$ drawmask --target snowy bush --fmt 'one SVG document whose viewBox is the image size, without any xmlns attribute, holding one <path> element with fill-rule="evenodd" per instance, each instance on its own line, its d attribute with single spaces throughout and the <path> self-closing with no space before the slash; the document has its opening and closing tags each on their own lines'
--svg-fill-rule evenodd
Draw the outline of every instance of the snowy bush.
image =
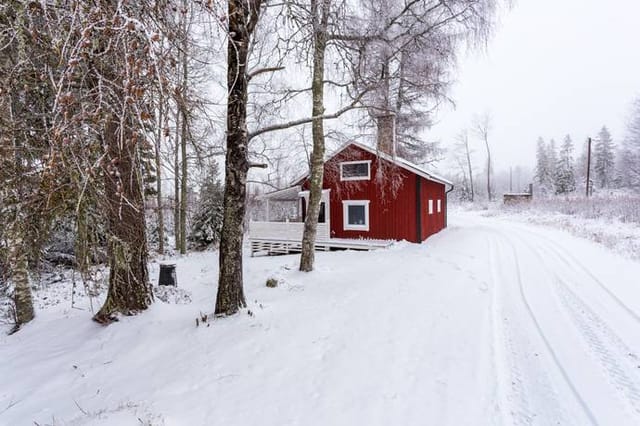
<svg viewBox="0 0 640 426">
<path fill-rule="evenodd" d="M 624 223 L 632 223 L 640 225 L 640 195 L 625 194 L 609 195 L 602 194 L 587 198 L 581 195 L 576 195 L 565 197 L 534 198 L 530 203 L 526 203 L 511 205 L 506 205 L 501 208 L 510 211 L 542 211 L 554 213 L 558 213 L 580 217 L 586 219 L 603 219 L 611 221 L 618 221 Z"/>
<path fill-rule="evenodd" d="M 156 298 L 161 301 L 168 304 L 190 304 L 192 301 L 191 292 L 184 289 L 172 286 L 155 286 L 153 291 Z"/>
<path fill-rule="evenodd" d="M 562 229 L 576 236 L 592 240 L 628 257 L 640 260 L 640 196 L 622 192 L 612 192 L 608 194 L 601 194 L 588 198 L 577 195 L 562 197 L 558 196 L 534 198 L 532 201 L 509 205 L 495 204 L 487 211 L 481 214 L 487 216 L 504 216 L 511 220 L 519 220 L 539 225 Z M 466 204 L 459 207 L 465 210 L 485 210 L 483 206 Z"/>
</svg>

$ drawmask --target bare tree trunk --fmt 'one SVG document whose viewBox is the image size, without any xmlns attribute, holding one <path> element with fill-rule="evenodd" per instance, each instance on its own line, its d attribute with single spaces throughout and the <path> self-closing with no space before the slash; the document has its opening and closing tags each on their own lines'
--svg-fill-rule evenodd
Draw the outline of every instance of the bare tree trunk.
<svg viewBox="0 0 640 426">
<path fill-rule="evenodd" d="M 188 129 L 188 119 L 186 110 L 186 106 L 183 105 L 182 110 L 182 126 L 181 149 L 181 154 L 182 160 L 181 165 L 180 188 L 180 207 L 179 211 L 180 231 L 180 242 L 179 246 L 181 254 L 186 254 L 186 224 L 187 202 L 187 170 L 188 166 L 187 153 Z"/>
<path fill-rule="evenodd" d="M 158 118 L 158 127 L 156 139 L 155 154 L 156 180 L 156 191 L 158 240 L 159 238 L 158 252 L 160 255 L 164 254 L 164 214 L 163 207 L 162 184 L 161 157 L 162 141 L 164 133 L 164 127 L 163 125 L 165 117 L 165 102 L 164 93 L 160 91 L 159 95 Z"/>
<path fill-rule="evenodd" d="M 179 214 L 180 226 L 180 240 L 179 249 L 181 254 L 186 254 L 186 233 L 187 199 L 187 175 L 188 171 L 187 148 L 187 144 L 189 137 L 189 131 L 190 119 L 187 107 L 188 65 L 189 58 L 188 53 L 189 50 L 187 32 L 187 13 L 182 13 L 182 35 L 183 39 L 182 48 L 182 80 L 180 98 L 178 102 L 181 113 L 182 120 L 181 137 L 181 154 L 180 199 L 180 210 Z M 185 11 L 189 8 L 188 1 L 183 0 L 183 7 Z"/>
<path fill-rule="evenodd" d="M 14 285 L 13 299 L 15 308 L 14 318 L 15 324 L 13 331 L 17 331 L 21 326 L 32 320 L 35 316 L 30 285 L 28 269 L 28 254 L 25 250 L 25 242 L 21 239 L 13 241 L 11 249 L 12 270 L 9 274 Z"/>
<path fill-rule="evenodd" d="M 145 225 L 143 187 L 138 149 L 137 134 L 121 128 L 119 119 L 112 117 L 105 127 L 104 141 L 108 161 L 104 162 L 105 192 L 105 200 L 107 204 L 109 261 L 110 265 L 109 286 L 107 297 L 102 307 L 94 317 L 95 321 L 106 324 L 118 319 L 113 314 L 132 315 L 147 308 L 153 300 L 152 290 L 148 279 L 147 262 L 148 258 Z"/>
<path fill-rule="evenodd" d="M 35 316 L 29 278 L 29 244 L 26 227 L 29 219 L 29 213 L 25 211 L 25 202 L 27 189 L 23 180 L 17 180 L 15 188 L 6 188 L 4 180 L 2 190 L 8 190 L 13 196 L 12 205 L 9 209 L 9 223 L 2 224 L 8 232 L 8 241 L 9 257 L 8 261 L 9 277 L 14 284 L 13 301 L 15 310 L 14 315 L 15 326 L 12 332 L 18 331 L 21 326 L 32 320 Z M 17 20 L 17 61 L 23 61 L 28 59 L 26 26 L 25 21 L 26 5 L 18 3 L 16 12 Z M 11 146 L 13 154 L 13 159 L 8 154 L 7 159 L 14 163 L 8 169 L 20 174 L 24 171 L 21 138 L 16 136 L 16 132 L 11 132 Z M 25 110 L 18 99 L 26 94 L 5 92 L 10 122 L 14 123 Z M 6 150 L 7 154 L 12 151 Z M 1 211 L 6 207 L 2 206 Z"/>
<path fill-rule="evenodd" d="M 486 180 L 488 201 L 492 201 L 491 178 L 491 170 L 492 166 L 491 161 L 491 156 L 489 142 L 489 134 L 491 127 L 491 115 L 487 112 L 480 116 L 476 116 L 475 121 L 474 127 L 474 131 L 482 140 L 484 142 L 487 154 L 487 173 Z"/>
<path fill-rule="evenodd" d="M 174 203 L 173 207 L 174 219 L 174 224 L 175 250 L 180 250 L 180 138 L 180 118 L 181 114 L 179 108 L 176 112 L 176 118 L 175 123 L 176 127 L 175 132 L 174 159 Z"/>
<path fill-rule="evenodd" d="M 312 97 L 313 101 L 312 108 L 312 130 L 313 150 L 311 155 L 310 186 L 310 192 L 303 235 L 301 251 L 300 270 L 306 272 L 312 271 L 314 266 L 315 245 L 322 193 L 325 149 L 324 131 L 322 115 L 324 114 L 324 77 L 325 55 L 327 40 L 327 27 L 330 4 L 330 0 L 312 0 L 311 4 L 313 16 L 314 34 L 313 70 L 312 85 Z"/>
<path fill-rule="evenodd" d="M 467 162 L 468 171 L 470 183 L 470 188 L 471 202 L 474 202 L 474 192 L 473 173 L 471 159 L 468 142 L 468 139 L 465 135 L 465 150 Z"/>
<path fill-rule="evenodd" d="M 225 171 L 224 215 L 220 246 L 218 289 L 215 310 L 215 315 L 231 315 L 246 305 L 243 288 L 243 262 L 242 254 L 243 226 L 245 211 L 247 173 L 249 169 L 248 154 L 247 104 L 248 92 L 247 64 L 249 44 L 260 14 L 261 0 L 228 0 L 228 64 L 227 77 L 228 89 L 226 154 Z"/>
<path fill-rule="evenodd" d="M 485 137 L 484 142 L 485 140 L 485 145 L 487 153 L 487 188 L 488 200 L 492 202 L 491 181 L 491 168 L 492 166 L 491 161 L 491 157 L 489 145 L 488 138 Z"/>
</svg>

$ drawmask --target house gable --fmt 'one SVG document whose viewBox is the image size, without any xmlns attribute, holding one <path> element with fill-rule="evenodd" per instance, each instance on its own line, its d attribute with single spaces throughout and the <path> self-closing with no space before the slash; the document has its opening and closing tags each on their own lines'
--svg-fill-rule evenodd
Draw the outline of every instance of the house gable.
<svg viewBox="0 0 640 426">
<path fill-rule="evenodd" d="M 325 163 L 323 189 L 330 190 L 330 232 L 332 238 L 352 238 L 406 240 L 419 243 L 444 227 L 443 208 L 439 214 L 427 215 L 426 207 L 431 199 L 433 203 L 445 203 L 445 185 L 426 178 L 355 143 L 347 146 L 329 158 Z M 360 168 L 360 178 L 356 180 L 344 179 L 344 164 L 364 163 L 368 165 L 369 169 Z M 301 181 L 302 189 L 309 190 L 308 178 Z"/>
<path fill-rule="evenodd" d="M 367 152 L 380 161 L 385 161 L 396 166 L 429 180 L 453 187 L 453 183 L 446 179 L 438 175 L 408 161 L 399 157 L 393 157 L 386 154 L 366 145 L 353 141 L 347 143 L 335 151 L 325 160 L 325 164 L 329 163 L 336 157 L 344 156 L 346 151 L 348 156 L 358 157 L 357 155 L 353 156 L 353 147 L 360 151 Z M 292 182 L 291 186 L 302 184 L 308 177 L 308 172 L 297 178 Z"/>
</svg>

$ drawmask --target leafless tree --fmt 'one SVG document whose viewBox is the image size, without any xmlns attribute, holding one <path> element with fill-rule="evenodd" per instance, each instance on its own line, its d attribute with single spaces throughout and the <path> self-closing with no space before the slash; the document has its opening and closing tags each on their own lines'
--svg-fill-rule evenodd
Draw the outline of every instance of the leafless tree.
<svg viewBox="0 0 640 426">
<path fill-rule="evenodd" d="M 487 161 L 486 165 L 487 169 L 486 173 L 487 173 L 486 181 L 487 195 L 489 201 L 492 201 L 492 184 L 491 179 L 492 167 L 491 154 L 489 140 L 489 136 L 491 131 L 492 121 L 490 113 L 486 112 L 479 116 L 475 117 L 473 127 L 474 132 L 477 137 L 481 139 L 485 146 L 487 157 Z"/>
<path fill-rule="evenodd" d="M 468 180 L 468 184 L 465 191 L 468 193 L 468 200 L 472 202 L 474 201 L 474 190 L 473 170 L 471 156 L 471 151 L 469 145 L 468 131 L 465 128 L 457 137 L 457 143 L 454 148 L 454 155 L 462 171 L 465 181 Z"/>
</svg>

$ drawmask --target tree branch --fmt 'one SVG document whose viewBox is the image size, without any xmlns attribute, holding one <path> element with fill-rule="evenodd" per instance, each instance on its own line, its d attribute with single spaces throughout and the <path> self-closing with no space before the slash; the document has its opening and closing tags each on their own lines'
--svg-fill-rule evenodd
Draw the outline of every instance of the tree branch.
<svg viewBox="0 0 640 426">
<path fill-rule="evenodd" d="M 260 68 L 247 74 L 247 80 L 250 81 L 255 77 L 262 74 L 282 70 L 286 69 L 285 68 L 284 66 L 276 66 L 272 67 Z"/>
<path fill-rule="evenodd" d="M 313 117 L 309 117 L 264 127 L 248 134 L 248 139 L 249 141 L 258 136 L 274 131 L 283 130 L 301 125 L 310 123 L 316 119 L 329 120 L 338 118 L 343 114 L 349 111 L 357 108 L 360 101 L 367 91 L 363 91 L 348 105 L 331 114 L 326 114 L 319 117 L 315 116 Z"/>
</svg>

